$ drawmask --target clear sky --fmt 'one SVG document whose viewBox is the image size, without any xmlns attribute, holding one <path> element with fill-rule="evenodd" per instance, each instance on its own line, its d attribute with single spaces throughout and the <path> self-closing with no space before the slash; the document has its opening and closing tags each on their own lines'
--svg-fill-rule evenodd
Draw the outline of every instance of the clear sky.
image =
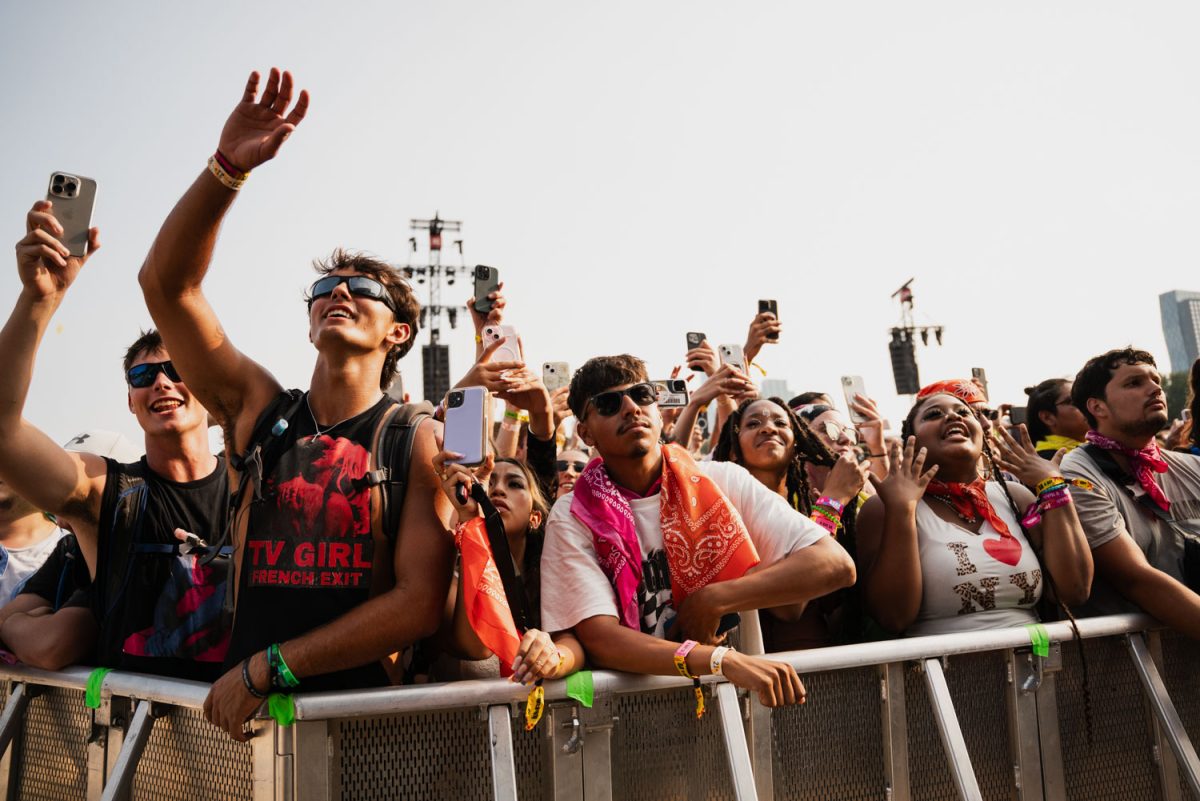
<svg viewBox="0 0 1200 801">
<path fill-rule="evenodd" d="M 944 324 L 946 345 L 919 353 L 923 382 L 988 369 L 994 401 L 1021 400 L 1020 388 L 1046 377 L 1073 374 L 1089 355 L 1133 342 L 1166 361 L 1156 294 L 1174 288 L 1199 289 L 1196 220 L 1200 207 L 1199 6 L 1180 2 L 877 2 L 829 3 L 603 2 L 88 3 L 0 3 L 0 139 L 8 156 L 0 201 L 0 232 L 13 244 L 24 234 L 24 215 L 55 169 L 96 177 L 102 245 L 59 312 L 42 349 L 26 415 L 61 442 L 84 428 L 115 429 L 141 442 L 125 403 L 119 356 L 149 319 L 136 284 L 137 270 L 161 221 L 215 148 L 219 131 L 252 68 L 287 67 L 313 96 L 308 117 L 277 158 L 252 174 L 225 226 L 206 289 L 233 341 L 291 386 L 307 386 L 313 360 L 301 294 L 314 277 L 307 263 L 341 245 L 406 262 L 410 216 L 463 219 L 466 261 L 501 267 L 529 361 L 565 360 L 575 368 L 591 355 L 627 351 L 646 357 L 656 378 L 682 359 L 685 331 L 702 330 L 717 342 L 741 342 L 759 297 L 777 298 L 785 335 L 759 359 L 772 378 L 787 378 L 793 390 L 839 388 L 839 374 L 859 373 L 895 424 L 907 409 L 894 393 L 885 341 L 899 310 L 889 295 L 914 275 L 919 320 Z M 465 372 L 472 354 L 469 324 L 451 335 L 453 373 Z M 12 261 L 0 274 L 0 304 L 8 309 L 19 287 Z M 420 390 L 419 352 L 401 362 L 408 386 Z M 466 301 L 470 285 L 459 281 L 444 299 Z"/>
</svg>

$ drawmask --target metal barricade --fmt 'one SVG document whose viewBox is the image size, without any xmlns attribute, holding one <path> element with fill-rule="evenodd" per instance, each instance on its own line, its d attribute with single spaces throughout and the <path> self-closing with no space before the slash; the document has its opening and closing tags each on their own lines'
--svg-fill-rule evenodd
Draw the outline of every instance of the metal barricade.
<svg viewBox="0 0 1200 801">
<path fill-rule="evenodd" d="M 952 799 L 1157 799 L 1198 801 L 1194 743 L 1200 721 L 1200 645 L 1169 633 L 1150 632 L 1151 621 L 1139 615 L 1081 620 L 1088 678 L 1067 624 L 1047 624 L 1052 644 L 1049 658 L 1034 657 L 1023 629 L 908 639 L 774 655 L 799 669 L 809 693 L 806 705 L 769 711 L 722 680 L 704 679 L 709 713 L 697 721 L 691 684 L 680 677 L 644 677 L 595 672 L 595 701 L 590 709 L 567 697 L 563 681 L 546 684 L 547 710 L 541 726 L 527 733 L 521 711 L 527 689 L 501 680 L 295 696 L 296 723 L 286 729 L 260 720 L 250 744 L 237 743 L 202 719 L 206 684 L 116 673 L 105 676 L 97 710 L 84 706 L 85 669 L 51 673 L 15 667 L 0 668 L 4 712 L 0 717 L 0 786 L 8 799 L 231 799 L 249 801 L 306 801 L 310 799 L 503 799 L 507 801 L 710 799 L 785 801 Z"/>
</svg>

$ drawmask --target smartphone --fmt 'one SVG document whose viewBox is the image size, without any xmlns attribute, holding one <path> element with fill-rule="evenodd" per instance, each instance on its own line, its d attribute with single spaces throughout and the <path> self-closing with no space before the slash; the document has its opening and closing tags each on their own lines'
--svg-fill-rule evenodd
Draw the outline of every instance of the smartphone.
<svg viewBox="0 0 1200 801">
<path fill-rule="evenodd" d="M 686 336 L 687 346 L 687 350 L 690 351 L 702 345 L 707 336 L 702 332 L 687 332 Z M 703 367 L 699 366 L 692 366 L 691 370 L 703 372 Z"/>
<path fill-rule="evenodd" d="M 474 269 L 474 294 L 475 300 L 474 307 L 476 311 L 482 314 L 488 314 L 493 309 L 493 301 L 488 298 L 489 294 L 498 290 L 500 281 L 498 268 L 491 267 L 484 265 L 476 265 Z"/>
<path fill-rule="evenodd" d="M 977 367 L 973 367 L 971 370 L 972 377 L 982 388 L 985 396 L 990 397 L 988 390 L 988 386 L 985 368 Z"/>
<path fill-rule="evenodd" d="M 779 319 L 778 312 L 777 301 L 773 299 L 760 299 L 758 302 L 758 310 L 760 314 L 764 312 L 771 312 L 777 321 Z M 777 334 L 771 334 L 766 337 L 767 341 L 777 342 L 779 338 Z"/>
<path fill-rule="evenodd" d="M 670 379 L 650 382 L 655 386 L 657 397 L 657 405 L 661 408 L 681 408 L 687 406 L 689 398 L 686 382 L 681 379 Z"/>
<path fill-rule="evenodd" d="M 514 326 L 508 325 L 488 325 L 483 328 L 482 338 L 484 348 L 490 347 L 493 343 L 503 340 L 503 344 L 491 356 L 492 361 L 510 361 L 523 362 L 517 332 Z"/>
<path fill-rule="evenodd" d="M 74 257 L 84 257 L 87 253 L 88 234 L 93 213 L 97 186 L 95 180 L 65 172 L 54 172 L 51 176 L 46 199 L 53 203 L 52 212 L 65 231 L 59 239 Z"/>
<path fill-rule="evenodd" d="M 543 382 L 548 392 L 552 392 L 563 387 L 569 386 L 571 377 L 567 362 L 548 362 L 543 364 L 542 375 Z"/>
<path fill-rule="evenodd" d="M 1015 426 L 1027 423 L 1027 407 L 1021 406 L 1012 406 L 1009 411 L 1009 418 L 1011 426 Z"/>
<path fill-rule="evenodd" d="M 743 347 L 739 344 L 723 344 L 718 347 L 718 353 L 722 364 L 730 364 L 740 370 L 746 370 Z"/>
<path fill-rule="evenodd" d="M 488 437 L 491 427 L 491 395 L 485 387 L 473 386 L 449 390 L 445 398 L 444 435 L 444 449 L 464 455 L 455 462 L 469 466 L 477 466 L 483 463 L 488 453 Z"/>
<path fill-rule="evenodd" d="M 867 418 L 854 410 L 852 403 L 856 394 L 866 397 L 865 386 L 862 376 L 841 376 L 841 382 L 844 396 L 849 414 L 852 421 L 857 425 L 866 422 Z"/>
</svg>

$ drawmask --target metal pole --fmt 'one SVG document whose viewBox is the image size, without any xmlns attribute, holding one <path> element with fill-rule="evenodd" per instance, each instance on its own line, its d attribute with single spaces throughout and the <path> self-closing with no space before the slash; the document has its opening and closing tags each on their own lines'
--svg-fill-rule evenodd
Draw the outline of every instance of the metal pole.
<svg viewBox="0 0 1200 801">
<path fill-rule="evenodd" d="M 1194 797 L 1200 798 L 1200 761 L 1174 705 L 1170 699 L 1160 675 L 1149 654 L 1143 636 L 1139 633 L 1127 635 L 1126 639 L 1137 672 L 1155 715 L 1183 772 Z"/>
<path fill-rule="evenodd" d="M 725 746 L 736 798 L 740 801 L 757 801 L 758 797 L 746 738 L 741 719 L 741 708 L 735 686 L 727 682 L 716 685 L 715 694 Z"/>
<path fill-rule="evenodd" d="M 497 705 L 488 708 L 489 735 L 491 750 L 491 768 L 493 783 L 493 796 L 496 801 L 517 801 L 515 756 L 512 732 L 511 709 L 506 705 Z"/>
<path fill-rule="evenodd" d="M 135 767 L 149 738 L 154 720 L 151 714 L 151 703 L 147 701 L 139 701 L 135 710 L 114 769 L 110 775 L 101 797 L 102 801 L 116 801 L 128 798 L 131 790 Z"/>
<path fill-rule="evenodd" d="M 893 801 L 911 801 L 909 766 L 904 667 L 902 663 L 890 663 L 878 667 L 880 683 L 884 769 L 888 785 L 888 800 Z"/>
<path fill-rule="evenodd" d="M 0 720 L 0 754 L 6 753 L 15 735 L 20 729 L 29 701 L 26 685 L 22 683 L 15 683 Z"/>
<path fill-rule="evenodd" d="M 959 796 L 964 801 L 982 801 L 982 795 L 975 776 L 969 755 L 953 705 L 940 660 L 932 658 L 924 660 L 924 678 L 944 749 Z"/>
</svg>

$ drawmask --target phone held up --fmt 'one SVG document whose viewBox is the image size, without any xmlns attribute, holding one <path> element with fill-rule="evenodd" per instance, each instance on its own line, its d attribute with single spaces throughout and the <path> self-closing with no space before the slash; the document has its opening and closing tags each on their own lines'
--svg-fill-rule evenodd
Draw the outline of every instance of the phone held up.
<svg viewBox="0 0 1200 801">
<path fill-rule="evenodd" d="M 88 237 L 95 201 L 97 185 L 95 180 L 64 172 L 54 172 L 51 176 L 46 198 L 53 204 L 52 212 L 65 231 L 60 240 L 72 256 L 82 257 L 87 254 Z"/>
<path fill-rule="evenodd" d="M 681 408 L 687 406 L 689 399 L 686 381 L 679 379 L 669 379 L 650 382 L 656 389 L 657 405 L 661 408 Z"/>
<path fill-rule="evenodd" d="M 740 370 L 746 370 L 743 346 L 739 344 L 723 344 L 718 347 L 718 353 L 722 364 L 728 364 L 733 366 Z"/>
<path fill-rule="evenodd" d="M 508 325 L 489 325 L 484 327 L 482 333 L 483 345 L 485 349 L 497 342 L 503 342 L 491 356 L 492 361 L 508 361 L 523 362 L 517 332 L 514 326 Z"/>
<path fill-rule="evenodd" d="M 491 426 L 491 395 L 485 387 L 471 386 L 449 390 L 445 399 L 444 436 L 444 449 L 463 455 L 454 462 L 468 466 L 478 466 L 486 460 Z"/>
<path fill-rule="evenodd" d="M 980 367 L 973 367 L 971 370 L 972 377 L 983 390 L 985 396 L 989 397 L 987 378 L 985 369 Z"/>
<path fill-rule="evenodd" d="M 491 267 L 484 265 L 476 265 L 474 269 L 474 310 L 482 314 L 491 313 L 494 303 L 488 296 L 499 289 L 500 278 L 498 268 Z"/>
<path fill-rule="evenodd" d="M 866 397 L 864 379 L 860 376 L 842 376 L 841 381 L 844 397 L 851 420 L 857 425 L 867 422 L 867 418 L 854 410 L 855 394 Z"/>
<path fill-rule="evenodd" d="M 702 332 L 687 332 L 686 336 L 687 350 L 690 351 L 702 345 L 707 336 Z M 695 371 L 703 371 L 702 366 L 692 366 L 691 369 Z"/>
<path fill-rule="evenodd" d="M 568 362 L 559 362 L 547 362 L 543 364 L 542 379 L 546 390 L 551 393 L 563 387 L 569 386 L 571 378 Z"/>
<path fill-rule="evenodd" d="M 760 299 L 758 302 L 758 309 L 759 313 L 769 312 L 774 315 L 775 319 L 779 320 L 777 301 L 774 299 Z M 779 338 L 778 334 L 772 333 L 766 337 L 767 341 L 773 342 L 777 342 Z"/>
</svg>

